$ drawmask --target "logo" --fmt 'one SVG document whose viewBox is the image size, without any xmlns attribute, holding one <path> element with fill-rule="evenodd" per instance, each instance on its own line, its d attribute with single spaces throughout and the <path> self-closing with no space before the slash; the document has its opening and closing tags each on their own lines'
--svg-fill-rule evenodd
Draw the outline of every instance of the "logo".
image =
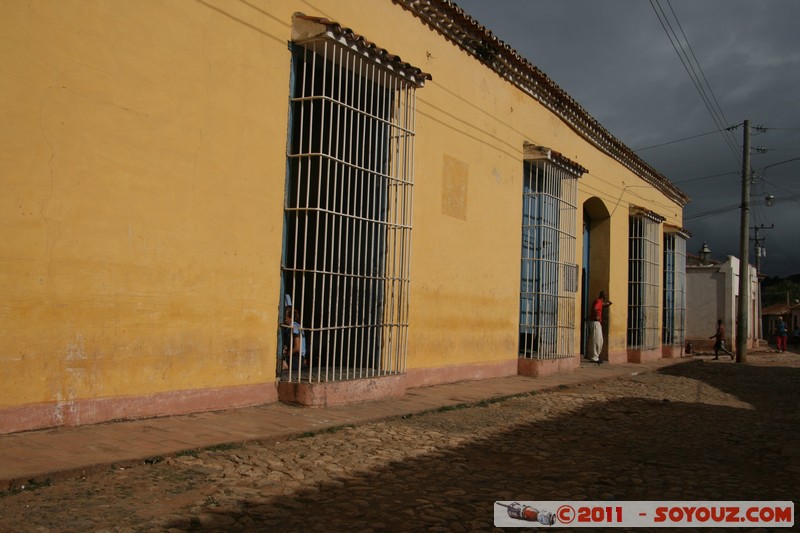
<svg viewBox="0 0 800 533">
<path fill-rule="evenodd" d="M 518 502 L 514 502 L 508 505 L 497 501 L 496 504 L 506 508 L 508 515 L 513 519 L 531 522 L 537 522 L 543 525 L 555 525 L 556 517 L 554 513 L 547 511 L 541 511 L 533 507 L 527 505 L 523 505 Z"/>
</svg>

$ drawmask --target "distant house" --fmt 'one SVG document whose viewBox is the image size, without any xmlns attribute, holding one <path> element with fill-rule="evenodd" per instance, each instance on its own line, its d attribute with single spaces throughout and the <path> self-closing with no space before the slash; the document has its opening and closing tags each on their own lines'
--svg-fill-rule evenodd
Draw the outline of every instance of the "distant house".
<svg viewBox="0 0 800 533">
<path fill-rule="evenodd" d="M 708 338 L 715 332 L 717 320 L 722 319 L 726 332 L 726 346 L 731 350 L 736 347 L 739 288 L 739 259 L 730 255 L 724 260 L 703 258 L 694 254 L 687 254 L 686 278 L 687 282 L 686 341 L 692 343 L 694 350 L 710 350 L 714 341 Z M 748 348 L 754 346 L 761 337 L 760 308 L 760 287 L 755 267 L 748 264 L 749 280 L 748 330 L 747 341 Z"/>
<path fill-rule="evenodd" d="M 800 302 L 796 302 L 790 304 L 786 303 L 775 304 L 763 309 L 762 314 L 762 320 L 764 336 L 770 343 L 774 343 L 774 336 L 775 327 L 779 317 L 782 317 L 788 328 L 790 338 L 795 327 L 800 327 Z"/>
</svg>

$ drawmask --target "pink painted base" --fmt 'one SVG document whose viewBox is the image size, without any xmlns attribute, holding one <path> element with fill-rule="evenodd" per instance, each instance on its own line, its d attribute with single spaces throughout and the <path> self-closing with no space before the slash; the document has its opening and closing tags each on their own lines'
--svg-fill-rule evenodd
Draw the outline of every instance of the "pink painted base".
<svg viewBox="0 0 800 533">
<path fill-rule="evenodd" d="M 684 352 L 683 347 L 679 346 L 662 346 L 661 353 L 663 358 L 680 358 L 684 356 Z"/>
<path fill-rule="evenodd" d="M 516 375 L 518 371 L 516 358 L 504 361 L 467 365 L 456 365 L 444 367 L 433 368 L 411 369 L 407 370 L 407 388 L 414 388 L 462 381 L 486 379 Z"/>
<path fill-rule="evenodd" d="M 62 426 L 74 426 L 99 423 L 114 420 L 159 417 L 229 409 L 277 402 L 278 396 L 274 382 L 242 386 L 169 392 L 146 396 L 76 400 L 65 402 L 51 402 L 0 409 L 0 434 Z"/>
<path fill-rule="evenodd" d="M 608 352 L 606 361 L 611 364 L 615 364 L 626 363 L 629 361 L 628 356 L 628 350 L 622 350 L 620 351 Z M 601 355 L 601 359 L 603 358 Z"/>
<path fill-rule="evenodd" d="M 521 358 L 518 359 L 518 371 L 519 375 L 534 377 L 542 377 L 557 374 L 571 372 L 580 366 L 580 362 L 579 357 L 570 357 L 565 359 L 545 360 L 541 360 Z"/>
<path fill-rule="evenodd" d="M 309 407 L 321 407 L 347 404 L 392 397 L 400 397 L 404 395 L 407 387 L 405 374 L 364 379 L 313 383 L 304 382 L 298 383 L 283 381 L 278 383 L 278 397 L 281 402 L 296 404 Z"/>
<path fill-rule="evenodd" d="M 662 353 L 660 348 L 647 350 L 629 349 L 627 353 L 628 358 L 628 362 L 635 363 L 653 362 L 662 358 Z"/>
</svg>

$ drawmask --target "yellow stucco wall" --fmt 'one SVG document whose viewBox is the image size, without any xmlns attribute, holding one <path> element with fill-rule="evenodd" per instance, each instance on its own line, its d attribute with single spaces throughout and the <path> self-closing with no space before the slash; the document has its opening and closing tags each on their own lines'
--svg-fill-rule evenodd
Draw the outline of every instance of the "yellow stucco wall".
<svg viewBox="0 0 800 533">
<path fill-rule="evenodd" d="M 414 205 L 414 241 L 409 368 L 486 362 L 517 357 L 518 328 L 522 174 L 522 152 L 525 141 L 546 146 L 590 170 L 579 180 L 578 227 L 582 224 L 582 204 L 591 197 L 598 197 L 612 215 L 609 263 L 606 270 L 611 273 L 606 291 L 611 296 L 609 350 L 624 350 L 626 342 L 629 208 L 633 204 L 656 212 L 680 227 L 682 208 L 613 159 L 597 150 L 548 110 L 453 45 L 444 44 L 435 32 L 425 32 L 395 52 L 434 76 L 418 94 L 416 171 Z M 461 161 L 466 171 L 466 217 L 450 215 L 442 197 L 449 189 L 448 160 Z M 580 295 L 577 296 L 575 350 L 580 351 Z M 583 238 L 578 230 L 575 256 L 580 263 Z M 397 24 L 399 32 L 414 32 L 414 21 L 407 27 Z"/>
<path fill-rule="evenodd" d="M 273 18 L 237 2 L 224 2 L 226 13 L 196 2 L 35 1 L 0 4 L 0 50 L 4 82 L 0 86 L 0 165 L 4 194 L 0 196 L 3 236 L 0 240 L 0 363 L 4 369 L 0 405 L 226 386 L 274 380 L 275 327 L 282 224 L 281 209 L 285 162 L 288 16 Z"/>
<path fill-rule="evenodd" d="M 611 246 L 627 250 L 629 204 L 650 208 L 680 226 L 681 208 L 592 146 L 551 113 L 390 0 L 251 1 L 187 1 L 35 0 L 0 3 L 0 62 L 5 76 L 0 86 L 0 172 L 3 182 L 0 210 L 0 363 L 3 367 L 0 407 L 76 399 L 147 395 L 169 391 L 274 382 L 287 127 L 291 17 L 296 10 L 334 20 L 434 76 L 417 94 L 416 147 L 408 369 L 516 360 L 519 295 L 522 153 L 524 141 L 547 146 L 590 170 L 579 182 L 578 228 L 583 201 L 598 196 L 611 214 Z M 618 305 L 611 309 L 611 347 L 625 347 L 627 254 L 611 254 L 609 294 Z M 582 237 L 578 235 L 576 256 L 580 262 Z"/>
</svg>

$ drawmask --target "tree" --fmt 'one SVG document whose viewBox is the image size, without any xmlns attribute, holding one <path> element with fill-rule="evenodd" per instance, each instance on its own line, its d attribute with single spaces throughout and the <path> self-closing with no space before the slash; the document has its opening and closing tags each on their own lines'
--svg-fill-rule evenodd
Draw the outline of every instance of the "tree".
<svg viewBox="0 0 800 533">
<path fill-rule="evenodd" d="M 767 307 L 776 304 L 783 303 L 787 303 L 791 304 L 800 299 L 800 274 L 795 274 L 785 278 L 773 277 L 769 277 L 764 280 L 762 284 L 762 306 Z"/>
</svg>

